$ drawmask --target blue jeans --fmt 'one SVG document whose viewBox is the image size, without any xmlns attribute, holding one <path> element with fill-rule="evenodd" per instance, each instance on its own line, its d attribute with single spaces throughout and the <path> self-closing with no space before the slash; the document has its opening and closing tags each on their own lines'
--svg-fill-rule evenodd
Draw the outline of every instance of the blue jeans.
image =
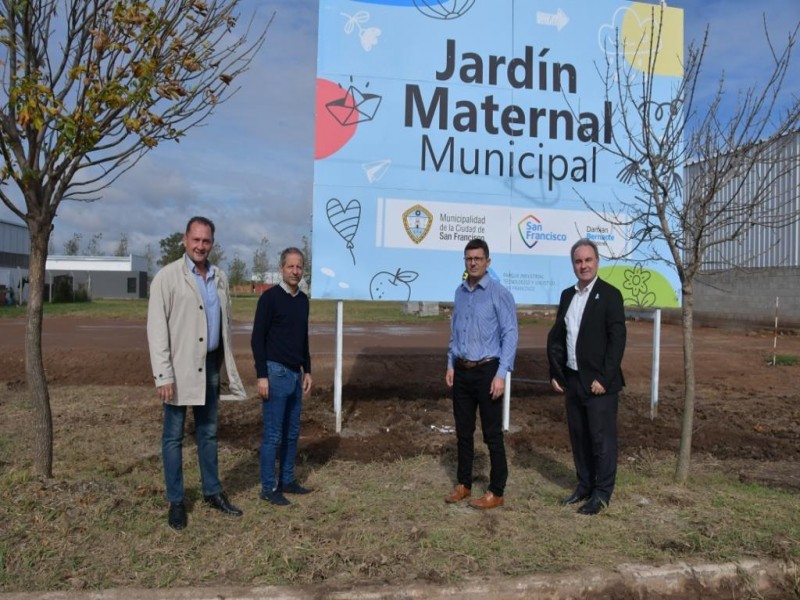
<svg viewBox="0 0 800 600">
<path fill-rule="evenodd" d="M 300 430 L 300 418 L 302 407 L 302 373 L 294 371 L 277 362 L 267 361 L 269 390 L 269 397 L 262 401 L 263 433 L 260 449 L 260 473 L 262 492 L 271 492 L 277 488 L 277 481 L 283 484 L 291 483 L 295 479 L 294 466 Z M 275 467 L 277 457 L 280 456 L 279 478 L 276 478 Z"/>
<path fill-rule="evenodd" d="M 205 405 L 192 406 L 195 425 L 195 436 L 201 479 L 202 494 L 207 496 L 219 493 L 222 489 L 218 473 L 217 433 L 219 393 L 219 367 L 216 353 L 208 355 L 206 362 L 206 390 Z M 186 406 L 177 406 L 165 403 L 162 436 L 162 454 L 167 498 L 169 502 L 180 502 L 184 500 L 184 488 L 182 462 L 182 454 Z"/>
</svg>

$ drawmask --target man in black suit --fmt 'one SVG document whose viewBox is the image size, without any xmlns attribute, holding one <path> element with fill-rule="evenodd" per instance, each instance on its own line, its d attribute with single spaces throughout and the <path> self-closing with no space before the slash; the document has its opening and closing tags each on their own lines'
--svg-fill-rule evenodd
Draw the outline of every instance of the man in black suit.
<svg viewBox="0 0 800 600">
<path fill-rule="evenodd" d="M 617 416 L 618 394 L 624 384 L 621 366 L 626 340 L 625 316 L 622 295 L 618 289 L 597 277 L 599 258 L 597 245 L 589 239 L 580 239 L 571 248 L 571 260 L 578 283 L 562 292 L 555 322 L 548 336 L 547 348 L 552 388 L 557 392 L 564 393 L 569 431 L 578 483 L 573 493 L 562 501 L 564 505 L 571 505 L 583 502 L 577 512 L 589 515 L 596 514 L 608 505 L 614 488 L 617 462 Z"/>
</svg>

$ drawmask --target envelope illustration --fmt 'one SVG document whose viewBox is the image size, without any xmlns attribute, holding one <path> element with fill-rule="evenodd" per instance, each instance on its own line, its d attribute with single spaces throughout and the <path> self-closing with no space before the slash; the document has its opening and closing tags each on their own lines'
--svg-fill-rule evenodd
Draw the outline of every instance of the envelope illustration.
<svg viewBox="0 0 800 600">
<path fill-rule="evenodd" d="M 367 93 L 363 93 L 352 85 L 350 85 L 342 97 L 327 103 L 326 108 L 328 111 L 340 125 L 347 126 L 351 126 L 363 122 L 369 121 L 373 119 L 379 107 L 382 97 L 379 95 Z"/>
</svg>

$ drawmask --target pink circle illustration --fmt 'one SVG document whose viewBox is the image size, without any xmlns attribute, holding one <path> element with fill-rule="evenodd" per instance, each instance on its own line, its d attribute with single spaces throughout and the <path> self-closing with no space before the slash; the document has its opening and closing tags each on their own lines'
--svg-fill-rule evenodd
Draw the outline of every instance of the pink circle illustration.
<svg viewBox="0 0 800 600">
<path fill-rule="evenodd" d="M 343 147 L 356 132 L 357 123 L 343 124 L 341 118 L 337 119 L 336 113 L 332 113 L 329 107 L 338 104 L 352 105 L 354 101 L 351 95 L 339 85 L 329 80 L 318 78 L 317 83 L 316 109 L 315 144 L 315 159 L 320 160 L 329 157 Z"/>
</svg>

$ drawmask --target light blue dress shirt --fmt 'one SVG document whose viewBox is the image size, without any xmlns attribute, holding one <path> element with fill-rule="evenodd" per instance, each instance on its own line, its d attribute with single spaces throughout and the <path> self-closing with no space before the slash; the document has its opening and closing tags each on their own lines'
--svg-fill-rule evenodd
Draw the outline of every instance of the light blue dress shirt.
<svg viewBox="0 0 800 600">
<path fill-rule="evenodd" d="M 486 274 L 472 289 L 465 280 L 456 290 L 451 325 L 451 335 L 448 356 L 448 369 L 452 369 L 456 358 L 475 361 L 496 356 L 500 361 L 496 376 L 504 379 L 508 372 L 513 370 L 518 341 L 518 331 L 515 302 L 512 294 L 498 282 Z"/>
<path fill-rule="evenodd" d="M 205 279 L 198 271 L 194 263 L 184 254 L 187 265 L 194 276 L 204 304 L 207 324 L 207 351 L 212 352 L 218 349 L 220 344 L 221 326 L 221 308 L 217 288 L 217 267 L 209 264 Z"/>
</svg>

